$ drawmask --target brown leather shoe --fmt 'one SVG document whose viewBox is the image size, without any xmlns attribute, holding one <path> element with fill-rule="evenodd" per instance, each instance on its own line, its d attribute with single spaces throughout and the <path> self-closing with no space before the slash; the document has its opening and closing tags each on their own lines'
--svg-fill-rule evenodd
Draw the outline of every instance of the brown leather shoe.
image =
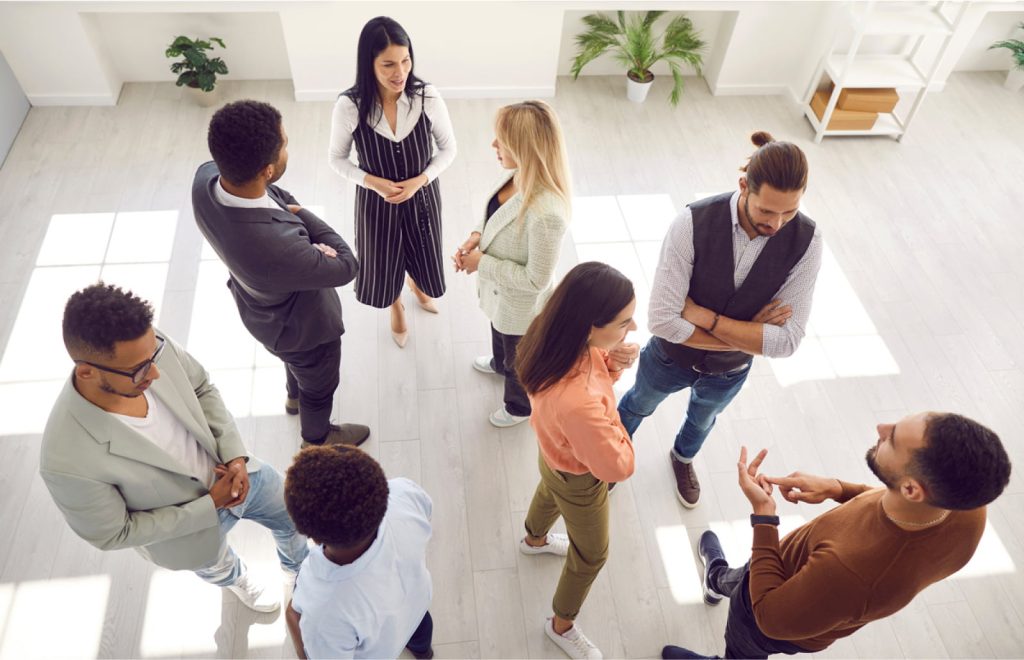
<svg viewBox="0 0 1024 660">
<path fill-rule="evenodd" d="M 353 446 L 358 446 L 364 443 L 369 437 L 370 431 L 367 426 L 359 424 L 343 424 L 339 425 L 331 424 L 329 433 L 323 441 L 318 443 L 302 442 L 301 449 L 310 446 L 337 445 L 337 444 Z"/>
<path fill-rule="evenodd" d="M 700 495 L 700 485 L 692 462 L 688 463 L 683 463 L 676 458 L 674 453 L 670 449 L 670 459 L 676 482 L 676 495 L 682 505 L 687 508 L 695 508 L 698 503 Z"/>
<path fill-rule="evenodd" d="M 297 398 L 293 398 L 287 397 L 285 405 L 285 412 L 290 415 L 299 415 L 299 401 Z"/>
</svg>

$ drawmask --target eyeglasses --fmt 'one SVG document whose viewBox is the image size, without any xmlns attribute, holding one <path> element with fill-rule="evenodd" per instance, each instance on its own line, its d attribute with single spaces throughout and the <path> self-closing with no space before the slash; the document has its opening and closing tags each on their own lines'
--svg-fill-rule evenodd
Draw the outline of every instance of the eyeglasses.
<svg viewBox="0 0 1024 660">
<path fill-rule="evenodd" d="M 157 336 L 158 345 L 152 357 L 130 372 L 115 369 L 84 360 L 77 360 L 74 362 L 88 365 L 106 372 L 112 373 L 130 378 L 132 383 L 136 385 L 144 381 L 155 361 L 159 358 L 165 347 L 165 339 L 161 337 Z"/>
</svg>

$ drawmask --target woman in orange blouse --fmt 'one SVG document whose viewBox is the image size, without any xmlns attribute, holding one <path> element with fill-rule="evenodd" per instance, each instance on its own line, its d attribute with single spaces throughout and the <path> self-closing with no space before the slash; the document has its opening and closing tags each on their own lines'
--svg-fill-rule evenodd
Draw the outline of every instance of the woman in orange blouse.
<svg viewBox="0 0 1024 660">
<path fill-rule="evenodd" d="M 537 435 L 540 452 L 539 463 L 541 477 L 525 521 L 526 535 L 519 544 L 524 554 L 550 553 L 567 557 L 553 600 L 554 617 L 545 622 L 546 633 L 570 658 L 602 658 L 601 653 L 573 623 L 592 584 L 608 557 L 609 535 L 608 482 L 620 482 L 633 474 L 634 456 L 629 436 L 620 421 L 612 387 L 623 369 L 630 367 L 638 355 L 639 345 L 623 343 L 628 332 L 637 328 L 633 318 L 635 299 L 632 282 L 614 268 L 603 263 L 587 262 L 574 267 L 557 287 L 539 316 L 533 320 L 519 346 L 516 364 L 519 377 L 533 406 L 530 422 Z M 565 521 L 568 535 L 548 533 L 560 515 Z"/>
</svg>

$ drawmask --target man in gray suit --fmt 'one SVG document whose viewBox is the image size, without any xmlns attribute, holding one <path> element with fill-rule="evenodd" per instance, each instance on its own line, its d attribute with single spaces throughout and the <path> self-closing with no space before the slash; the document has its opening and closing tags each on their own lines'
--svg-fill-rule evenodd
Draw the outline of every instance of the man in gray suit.
<svg viewBox="0 0 1024 660">
<path fill-rule="evenodd" d="M 63 321 L 64 343 L 76 366 L 54 405 L 44 432 L 40 455 L 40 473 L 57 506 L 77 535 L 101 550 L 132 548 L 160 567 L 191 570 L 207 582 L 230 589 L 249 608 L 266 613 L 279 607 L 279 598 L 253 580 L 225 538 L 239 518 L 251 519 L 272 530 L 286 581 L 292 582 L 308 551 L 306 538 L 297 533 L 284 505 L 282 474 L 247 453 L 234 421 L 204 368 L 189 353 L 152 327 L 153 311 L 148 303 L 117 287 L 98 283 L 70 296 Z"/>
<path fill-rule="evenodd" d="M 286 413 L 300 416 L 302 445 L 361 444 L 370 436 L 368 427 L 358 424 L 330 424 L 334 395 L 340 380 L 341 336 L 344 332 L 340 300 L 335 288 L 353 281 L 359 266 L 348 245 L 332 228 L 299 203 L 290 193 L 274 184 L 287 170 L 287 139 L 279 112 L 267 103 L 245 100 L 228 104 L 216 112 L 209 125 L 208 144 L 214 160 L 199 167 L 194 179 L 192 194 L 194 214 L 199 228 L 231 273 L 227 284 L 234 297 L 244 326 L 266 349 L 286 363 Z"/>
</svg>

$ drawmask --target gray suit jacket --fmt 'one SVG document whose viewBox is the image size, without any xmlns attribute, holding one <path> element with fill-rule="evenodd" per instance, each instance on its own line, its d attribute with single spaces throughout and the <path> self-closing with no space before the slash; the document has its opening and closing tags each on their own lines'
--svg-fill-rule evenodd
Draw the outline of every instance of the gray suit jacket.
<svg viewBox="0 0 1024 660">
<path fill-rule="evenodd" d="M 557 195 L 544 191 L 536 195 L 524 212 L 522 222 L 517 220 L 522 204 L 522 195 L 518 192 L 506 201 L 489 220 L 485 218 L 477 228 L 481 233 L 479 248 L 483 253 L 478 266 L 478 294 L 481 308 L 498 331 L 507 335 L 523 336 L 533 319 L 541 310 L 554 288 L 553 278 L 559 255 L 562 240 L 569 223 L 565 206 Z M 487 201 L 508 182 L 515 171 L 507 171 L 488 195 Z"/>
<path fill-rule="evenodd" d="M 193 210 L 198 227 L 231 273 L 228 285 L 234 297 L 243 323 L 252 335 L 268 349 L 277 352 L 304 351 L 337 339 L 344 333 L 340 300 L 335 288 L 349 283 L 357 275 L 358 263 L 347 243 L 328 225 L 305 208 L 295 215 L 285 209 L 237 208 L 221 205 L 212 187 L 218 185 L 219 171 L 213 161 L 200 165 L 195 175 L 192 192 Z M 266 191 L 278 204 L 299 204 L 291 194 L 272 184 Z M 314 242 L 329 245 L 337 251 L 337 258 L 326 256 L 314 247 Z"/>
<path fill-rule="evenodd" d="M 102 551 L 133 547 L 152 562 L 170 569 L 197 569 L 217 560 L 221 538 L 218 513 L 205 485 L 187 472 L 186 468 L 135 430 L 79 395 L 71 379 L 66 383 L 53 408 L 44 431 L 40 455 L 40 473 L 53 498 L 70 526 L 79 536 Z M 247 457 L 247 472 L 257 472 L 261 463 L 247 454 L 234 421 L 204 368 L 181 347 L 169 340 L 158 362 L 161 377 L 153 382 L 151 390 L 193 434 L 200 444 L 223 464 L 238 457 Z"/>
</svg>

